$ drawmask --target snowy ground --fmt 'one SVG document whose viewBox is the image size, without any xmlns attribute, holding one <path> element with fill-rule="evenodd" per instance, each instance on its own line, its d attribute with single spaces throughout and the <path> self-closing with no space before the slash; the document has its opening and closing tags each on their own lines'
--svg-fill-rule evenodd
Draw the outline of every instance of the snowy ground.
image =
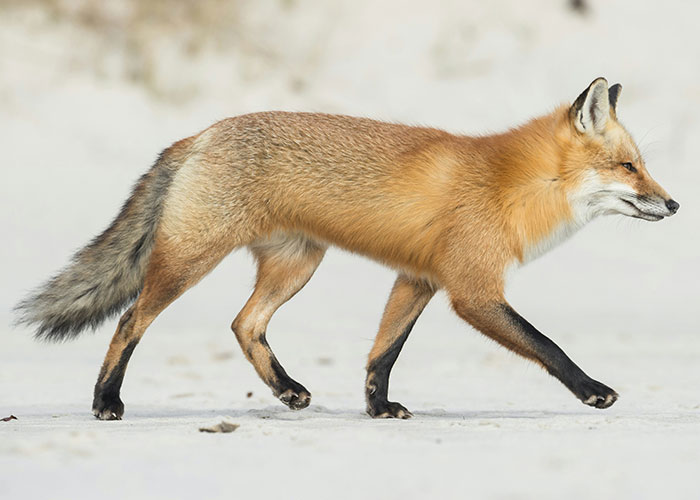
<svg viewBox="0 0 700 500">
<path fill-rule="evenodd" d="M 164 47 L 154 76 L 166 98 L 115 77 L 121 58 L 117 50 L 100 60 L 102 74 L 89 70 L 96 35 L 47 20 L 40 11 L 26 9 L 0 11 L 0 139 L 3 181 L 0 185 L 0 277 L 0 324 L 8 326 L 0 337 L 0 418 L 14 413 L 19 420 L 0 422 L 0 498 L 222 498 L 227 497 L 378 498 L 698 498 L 697 473 L 700 466 L 700 326 L 696 315 L 700 269 L 698 137 L 700 133 L 700 33 L 695 29 L 700 9 L 695 3 L 614 1 L 595 2 L 588 17 L 575 17 L 555 1 L 446 2 L 429 11 L 423 2 L 363 2 L 344 3 L 301 1 L 278 4 L 240 2 L 240 16 L 260 50 L 252 52 L 236 45 L 184 61 Z M 122 389 L 127 413 L 121 422 L 96 422 L 90 414 L 91 389 L 116 321 L 70 344 L 48 345 L 33 343 L 28 330 L 11 328 L 11 308 L 26 291 L 63 266 L 73 251 L 102 229 L 117 211 L 133 182 L 165 146 L 226 116 L 264 109 L 319 110 L 431 125 L 469 134 L 506 128 L 573 98 L 600 74 L 625 85 L 618 114 L 645 150 L 649 171 L 681 204 L 679 215 L 657 224 L 615 219 L 597 221 L 579 235 L 514 276 L 508 293 L 511 304 L 568 352 L 592 376 L 616 388 L 622 399 L 605 412 L 584 407 L 554 379 L 475 333 L 451 314 L 443 296 L 437 296 L 421 317 L 394 370 L 390 395 L 415 413 L 410 421 L 374 421 L 363 415 L 363 368 L 393 277 L 390 271 L 358 257 L 331 251 L 308 286 L 275 316 L 268 331 L 270 342 L 287 370 L 313 392 L 312 406 L 292 413 L 274 399 L 242 356 L 228 325 L 245 301 L 253 278 L 251 259 L 236 253 L 157 319 L 134 354 Z M 225 418 L 241 426 L 232 434 L 201 434 L 197 429 Z M 182 88 L 196 88 L 187 99 L 172 99 Z"/>
</svg>

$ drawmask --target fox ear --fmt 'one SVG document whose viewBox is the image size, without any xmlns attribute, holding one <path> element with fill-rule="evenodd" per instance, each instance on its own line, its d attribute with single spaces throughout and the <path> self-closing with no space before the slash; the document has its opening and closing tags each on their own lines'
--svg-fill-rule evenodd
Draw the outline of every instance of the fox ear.
<svg viewBox="0 0 700 500">
<path fill-rule="evenodd" d="M 589 86 L 576 100 L 570 108 L 570 117 L 575 127 L 579 132 L 591 135 L 602 134 L 611 115 L 611 105 L 608 86 L 606 79 L 601 77 L 593 81 Z"/>
<path fill-rule="evenodd" d="M 608 91 L 610 110 L 611 108 L 611 115 L 616 118 L 616 110 L 617 102 L 622 91 L 622 86 L 618 83 L 611 86 Z"/>
</svg>

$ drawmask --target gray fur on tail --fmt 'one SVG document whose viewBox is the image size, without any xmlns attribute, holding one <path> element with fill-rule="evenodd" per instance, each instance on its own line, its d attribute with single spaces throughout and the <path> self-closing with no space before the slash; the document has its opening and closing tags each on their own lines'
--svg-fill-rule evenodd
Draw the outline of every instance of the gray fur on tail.
<svg viewBox="0 0 700 500">
<path fill-rule="evenodd" d="M 137 297 L 142 287 L 165 197 L 176 168 L 168 161 L 166 149 L 150 170 L 139 179 L 117 217 L 107 229 L 74 255 L 70 264 L 31 295 L 17 305 L 18 323 L 36 325 L 36 338 L 54 341 L 72 339 L 88 327 L 95 329 L 106 319 L 117 314 Z"/>
</svg>

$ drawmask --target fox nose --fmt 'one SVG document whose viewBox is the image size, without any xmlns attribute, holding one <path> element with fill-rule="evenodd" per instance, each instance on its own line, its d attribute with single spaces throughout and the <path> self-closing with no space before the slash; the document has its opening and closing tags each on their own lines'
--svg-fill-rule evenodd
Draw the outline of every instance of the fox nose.
<svg viewBox="0 0 700 500">
<path fill-rule="evenodd" d="M 666 207 L 673 213 L 675 214 L 678 210 L 680 206 L 679 203 L 672 199 L 670 199 L 665 202 Z"/>
</svg>

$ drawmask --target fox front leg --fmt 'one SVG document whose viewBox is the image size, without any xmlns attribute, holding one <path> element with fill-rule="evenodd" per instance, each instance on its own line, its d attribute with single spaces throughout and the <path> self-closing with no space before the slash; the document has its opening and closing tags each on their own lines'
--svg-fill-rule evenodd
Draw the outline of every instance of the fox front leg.
<svg viewBox="0 0 700 500">
<path fill-rule="evenodd" d="M 591 378 L 582 370 L 551 340 L 540 332 L 514 310 L 505 300 L 491 301 L 481 304 L 453 299 L 453 305 L 457 314 L 483 333 L 513 351 L 542 365 L 548 372 L 559 380 L 579 399 L 585 404 L 598 408 L 608 408 L 617 400 L 618 394 L 611 388 Z"/>
<path fill-rule="evenodd" d="M 395 283 L 388 301 L 380 324 L 380 328 L 369 356 L 365 388 L 367 408 L 367 413 L 374 418 L 409 418 L 412 414 L 400 403 L 388 401 L 389 376 L 392 368 L 419 315 L 435 293 L 435 289 L 427 282 L 420 280 L 416 280 L 404 275 L 400 275 Z"/>
</svg>

